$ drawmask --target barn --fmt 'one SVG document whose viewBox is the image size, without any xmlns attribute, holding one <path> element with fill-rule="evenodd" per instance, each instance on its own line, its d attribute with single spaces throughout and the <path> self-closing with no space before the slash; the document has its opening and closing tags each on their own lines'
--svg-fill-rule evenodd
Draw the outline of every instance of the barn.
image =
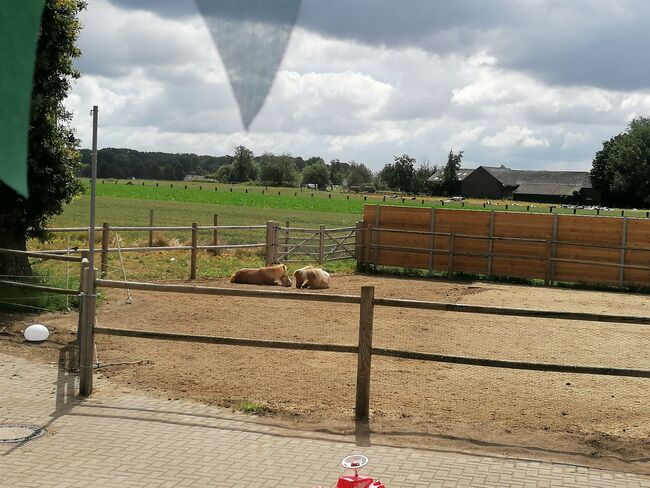
<svg viewBox="0 0 650 488">
<path fill-rule="evenodd" d="M 567 171 L 551 171 L 521 170 L 511 169 L 504 166 L 495 167 L 487 166 L 480 166 L 474 169 L 461 169 L 458 173 L 458 177 L 461 183 L 461 196 L 469 198 L 509 199 L 535 202 L 595 205 L 600 203 L 600 192 L 592 187 L 591 178 L 589 172 Z M 428 180 L 434 182 L 441 180 L 443 170 L 441 169 Z"/>
</svg>

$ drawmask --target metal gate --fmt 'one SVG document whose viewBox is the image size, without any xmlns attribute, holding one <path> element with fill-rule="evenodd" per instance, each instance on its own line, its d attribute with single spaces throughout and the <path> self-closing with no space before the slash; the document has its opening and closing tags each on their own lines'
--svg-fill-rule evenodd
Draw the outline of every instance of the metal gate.
<svg viewBox="0 0 650 488">
<path fill-rule="evenodd" d="M 273 233 L 273 256 L 269 256 L 272 262 L 317 262 L 321 264 L 331 261 L 343 260 L 356 258 L 355 249 L 357 227 L 350 227 L 326 229 L 322 224 L 318 229 L 314 229 L 285 226 L 281 227 L 276 224 Z"/>
</svg>

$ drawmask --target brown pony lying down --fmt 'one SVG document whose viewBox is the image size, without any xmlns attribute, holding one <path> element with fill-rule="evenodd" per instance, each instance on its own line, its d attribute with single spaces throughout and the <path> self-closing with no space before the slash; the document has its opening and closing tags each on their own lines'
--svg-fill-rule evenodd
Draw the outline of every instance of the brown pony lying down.
<svg viewBox="0 0 650 488">
<path fill-rule="evenodd" d="M 310 266 L 306 266 L 295 271 L 294 274 L 296 288 L 324 289 L 330 287 L 330 277 L 329 273 L 321 269 Z"/>
<path fill-rule="evenodd" d="M 253 268 L 246 268 L 239 270 L 232 275 L 230 281 L 232 283 L 266 285 L 276 285 L 279 281 L 281 285 L 285 287 L 291 287 L 292 283 L 287 274 L 286 266 L 281 264 L 279 265 L 273 265 L 255 269 Z"/>
</svg>

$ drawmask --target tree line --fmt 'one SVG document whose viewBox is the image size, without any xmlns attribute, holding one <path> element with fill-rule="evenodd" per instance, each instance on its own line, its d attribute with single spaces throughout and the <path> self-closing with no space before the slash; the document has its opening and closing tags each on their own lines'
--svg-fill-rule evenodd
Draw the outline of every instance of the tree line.
<svg viewBox="0 0 650 488">
<path fill-rule="evenodd" d="M 279 155 L 267 152 L 257 156 L 249 149 L 242 145 L 234 147 L 234 155 L 211 156 L 182 153 L 145 152 L 121 148 L 106 148 L 98 151 L 97 174 L 99 178 L 181 180 L 191 174 L 225 183 L 255 183 L 279 186 L 315 185 L 319 190 L 338 185 L 362 191 L 375 190 L 389 190 L 417 194 L 452 194 L 456 172 L 460 165 L 461 152 L 454 154 L 452 150 L 444 170 L 445 181 L 430 182 L 429 178 L 438 170 L 437 166 L 425 162 L 418 164 L 416 159 L 406 154 L 393 157 L 393 161 L 374 174 L 365 164 L 355 161 L 343 162 L 335 158 L 328 162 L 317 156 L 306 159 L 285 154 Z M 79 176 L 90 177 L 91 150 L 85 149 L 80 151 L 84 167 L 78 172 Z"/>
<path fill-rule="evenodd" d="M 630 122 L 625 131 L 603 142 L 603 148 L 597 152 L 593 160 L 591 173 L 592 183 L 602 194 L 602 202 L 610 206 L 629 208 L 650 208 L 650 118 L 637 117 Z"/>
</svg>

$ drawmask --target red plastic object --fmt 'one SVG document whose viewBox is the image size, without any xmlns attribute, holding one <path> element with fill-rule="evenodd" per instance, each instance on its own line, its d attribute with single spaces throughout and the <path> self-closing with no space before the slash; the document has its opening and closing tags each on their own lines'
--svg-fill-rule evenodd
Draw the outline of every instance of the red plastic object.
<svg viewBox="0 0 650 488">
<path fill-rule="evenodd" d="M 341 461 L 341 465 L 346 469 L 350 470 L 354 470 L 354 474 L 342 474 L 339 478 L 335 488 L 386 488 L 382 482 L 378 480 L 374 480 L 371 476 L 359 475 L 358 470 L 363 467 L 368 463 L 368 457 L 361 455 L 353 455 L 345 458 Z M 317 486 L 314 488 L 324 488 L 321 486 Z"/>
<path fill-rule="evenodd" d="M 336 488 L 385 488 L 385 485 L 378 480 L 374 481 L 372 477 L 368 476 L 360 475 L 344 475 L 339 478 L 337 483 Z"/>
</svg>

